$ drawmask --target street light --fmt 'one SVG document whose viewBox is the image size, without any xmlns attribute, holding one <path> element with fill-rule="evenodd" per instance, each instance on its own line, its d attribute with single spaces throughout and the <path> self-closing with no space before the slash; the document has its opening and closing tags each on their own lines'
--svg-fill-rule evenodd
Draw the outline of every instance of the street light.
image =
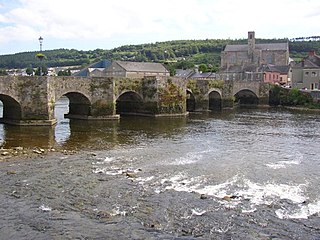
<svg viewBox="0 0 320 240">
<path fill-rule="evenodd" d="M 39 40 L 40 46 L 40 54 L 42 52 L 42 48 L 43 38 L 40 36 L 38 40 Z"/>
<path fill-rule="evenodd" d="M 44 54 L 42 54 L 42 48 L 43 38 L 40 36 L 38 40 L 39 40 L 40 46 L 40 52 L 41 53 L 37 54 L 37 58 L 38 57 L 40 61 L 39 74 L 41 77 L 42 75 L 42 59 L 44 58 Z"/>
</svg>

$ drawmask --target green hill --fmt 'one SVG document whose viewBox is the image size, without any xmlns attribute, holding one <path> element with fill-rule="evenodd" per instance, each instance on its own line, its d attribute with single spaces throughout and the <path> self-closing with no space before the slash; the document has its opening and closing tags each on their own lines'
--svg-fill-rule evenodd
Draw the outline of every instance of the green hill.
<svg viewBox="0 0 320 240">
<path fill-rule="evenodd" d="M 45 57 L 44 62 L 47 67 L 78 66 L 83 67 L 91 63 L 102 59 L 117 60 L 140 61 L 168 62 L 173 68 L 187 68 L 197 64 L 205 64 L 215 69 L 219 67 L 220 63 L 220 56 L 221 52 L 227 44 L 245 44 L 248 39 L 229 40 L 231 39 L 207 39 L 205 40 L 182 40 L 152 43 L 148 44 L 130 45 L 123 46 L 109 50 L 98 49 L 94 50 L 86 51 L 71 49 L 62 49 L 43 51 Z M 299 59 L 307 55 L 309 51 L 313 50 L 320 53 L 320 42 L 318 39 L 314 40 L 310 40 L 310 38 L 302 38 L 302 40 L 298 39 L 298 41 L 294 40 L 290 41 L 288 39 L 256 39 L 256 43 L 277 42 L 284 42 L 289 41 L 290 56 L 295 59 Z M 36 57 L 37 52 L 24 52 L 20 53 L 0 56 L 0 69 L 25 68 L 31 67 L 35 68 L 39 65 L 39 61 Z"/>
</svg>

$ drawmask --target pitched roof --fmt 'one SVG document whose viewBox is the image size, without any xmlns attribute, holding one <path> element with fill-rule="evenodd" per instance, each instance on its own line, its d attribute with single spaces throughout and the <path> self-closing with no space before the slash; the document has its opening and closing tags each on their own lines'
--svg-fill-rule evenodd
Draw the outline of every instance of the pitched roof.
<svg viewBox="0 0 320 240">
<path fill-rule="evenodd" d="M 295 64 L 294 67 L 303 68 L 320 68 L 320 57 L 318 55 L 314 54 L 313 55 L 305 57 L 302 61 Z"/>
<path fill-rule="evenodd" d="M 178 69 L 176 70 L 176 74 L 175 76 L 184 78 L 188 78 L 189 77 L 193 74 L 194 74 L 194 70 L 190 69 L 182 70 L 184 69 Z"/>
<path fill-rule="evenodd" d="M 288 43 L 268 43 L 264 44 L 255 44 L 255 49 L 260 50 L 274 50 L 272 51 L 279 50 L 287 50 L 288 48 Z M 227 45 L 224 50 L 226 52 L 241 52 L 248 51 L 248 46 L 247 44 L 245 45 Z"/>
<path fill-rule="evenodd" d="M 78 72 L 74 73 L 73 76 L 86 77 L 90 75 L 90 73 L 96 70 L 98 70 L 102 71 L 110 65 L 111 63 L 110 61 L 105 59 L 98 62 L 93 63 L 87 67 L 83 69 Z"/>
<path fill-rule="evenodd" d="M 132 72 L 168 72 L 168 71 L 163 65 L 159 63 L 141 62 L 135 62 L 119 61 L 115 61 L 115 62 L 127 71 Z"/>
<path fill-rule="evenodd" d="M 200 73 L 199 72 L 194 74 L 190 77 L 193 78 L 215 78 L 216 74 L 211 72 L 208 72 Z"/>
<path fill-rule="evenodd" d="M 274 65 L 268 64 L 267 67 L 266 71 L 269 72 L 269 71 L 273 72 L 277 72 L 281 74 L 288 74 L 289 70 L 290 70 L 290 66 L 288 65 Z"/>
</svg>

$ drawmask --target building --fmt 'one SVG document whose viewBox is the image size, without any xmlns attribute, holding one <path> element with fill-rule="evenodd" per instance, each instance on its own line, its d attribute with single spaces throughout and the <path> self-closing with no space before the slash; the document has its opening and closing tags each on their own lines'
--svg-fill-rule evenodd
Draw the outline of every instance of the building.
<svg viewBox="0 0 320 240">
<path fill-rule="evenodd" d="M 288 86 L 291 84 L 291 69 L 290 65 L 276 65 L 266 64 L 268 65 L 264 65 L 261 70 L 264 74 L 264 82 L 275 84 L 283 85 Z"/>
<path fill-rule="evenodd" d="M 302 61 L 297 63 L 293 65 L 292 70 L 292 87 L 300 89 L 313 90 L 319 90 L 320 78 L 320 57 L 313 51 L 311 51 Z"/>
<path fill-rule="evenodd" d="M 139 78 L 147 76 L 170 76 L 170 72 L 165 68 L 163 64 L 159 63 L 141 62 L 137 62 L 117 61 L 113 61 L 110 66 L 107 67 L 104 71 L 105 76 L 112 77 L 118 77 L 135 78 Z"/>
<path fill-rule="evenodd" d="M 94 63 L 83 69 L 73 74 L 73 76 L 84 77 L 101 77 L 104 75 L 104 71 L 110 64 L 111 66 L 111 62 L 107 60 L 101 60 L 101 61 Z"/>
<path fill-rule="evenodd" d="M 212 72 L 199 72 L 198 70 L 188 69 L 185 70 L 181 69 L 177 69 L 176 71 L 176 75 L 174 76 L 187 79 L 216 79 L 216 73 Z"/>
<path fill-rule="evenodd" d="M 289 49 L 288 42 L 284 43 L 271 43 L 257 44 L 255 37 L 255 32 L 251 31 L 248 34 L 248 43 L 243 45 L 227 45 L 224 50 L 221 54 L 221 64 L 220 73 L 235 73 L 254 72 L 258 72 L 260 67 L 267 64 L 278 65 L 289 65 Z"/>
<path fill-rule="evenodd" d="M 176 73 L 175 76 L 177 77 L 184 78 L 188 79 L 189 78 L 193 75 L 195 74 L 195 70 L 191 69 L 176 69 Z"/>
</svg>

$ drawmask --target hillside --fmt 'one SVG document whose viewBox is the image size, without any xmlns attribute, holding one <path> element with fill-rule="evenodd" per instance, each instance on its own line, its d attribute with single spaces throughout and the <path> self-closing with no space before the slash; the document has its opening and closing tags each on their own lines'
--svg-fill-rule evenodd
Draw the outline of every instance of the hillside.
<svg viewBox="0 0 320 240">
<path fill-rule="evenodd" d="M 173 68 L 186 68 L 191 67 L 196 64 L 204 64 L 208 65 L 214 69 L 218 68 L 220 63 L 220 55 L 226 44 L 245 44 L 247 39 L 232 40 L 228 39 L 207 39 L 205 40 L 184 40 L 161 42 L 147 44 L 133 45 L 127 45 L 109 50 L 98 49 L 94 50 L 86 51 L 71 49 L 62 49 L 43 51 L 46 57 L 44 63 L 49 67 L 76 66 L 84 67 L 91 63 L 102 59 L 140 61 L 169 62 Z M 18 54 L 4 55 L 0 55 L 0 69 L 24 68 L 33 67 L 38 67 L 39 61 L 35 56 L 38 52 L 23 52 Z M 290 56 L 295 59 L 299 59 L 307 55 L 309 51 L 314 50 L 320 54 L 320 40 L 307 40 L 303 39 L 298 41 L 289 41 Z M 289 40 L 285 39 L 256 39 L 256 43 L 277 42 L 285 42 Z"/>
</svg>

